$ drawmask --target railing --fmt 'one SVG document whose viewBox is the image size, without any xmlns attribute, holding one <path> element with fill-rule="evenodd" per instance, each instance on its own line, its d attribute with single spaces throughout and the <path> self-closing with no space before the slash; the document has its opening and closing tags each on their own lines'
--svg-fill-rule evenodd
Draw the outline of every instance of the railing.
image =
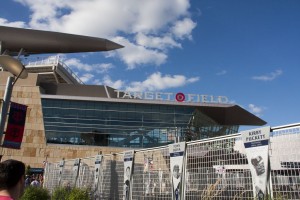
<svg viewBox="0 0 300 200">
<path fill-rule="evenodd" d="M 232 135 L 190 142 L 186 143 L 186 150 L 183 175 L 184 195 L 184 199 L 188 200 L 205 199 L 254 199 L 253 192 L 252 178 L 241 134 L 237 133 Z M 45 170 L 45 179 L 44 186 L 51 191 L 59 186 L 69 185 L 81 188 L 89 188 L 94 199 L 123 199 L 124 195 L 124 153 L 103 155 L 101 171 L 99 174 L 99 181 L 97 185 L 95 183 L 95 161 L 96 157 L 81 158 L 81 163 L 79 169 L 78 176 L 74 176 L 74 160 L 66 160 L 63 168 L 59 167 L 59 163 L 48 163 Z M 285 126 L 271 128 L 269 151 L 270 169 L 267 173 L 270 175 L 268 187 L 268 194 L 275 199 L 300 199 L 300 124 L 294 124 Z M 135 151 L 134 158 L 131 191 L 131 195 L 130 199 L 172 199 L 172 181 L 170 167 L 170 159 L 168 146 L 148 149 L 140 149 Z"/>
<path fill-rule="evenodd" d="M 82 82 L 80 78 L 67 66 L 64 62 L 60 61 L 59 62 L 64 69 L 67 70 L 67 71 L 78 83 L 83 84 L 85 83 L 83 82 Z"/>
<path fill-rule="evenodd" d="M 54 56 L 52 56 L 41 58 L 42 57 L 37 57 L 31 58 L 34 60 L 23 60 L 23 61 L 25 65 L 26 66 L 30 66 L 47 65 L 57 65 L 59 63 L 60 59 L 58 55 Z"/>
<path fill-rule="evenodd" d="M 39 60 L 29 61 L 24 60 L 25 66 L 34 66 L 49 65 L 53 65 L 58 66 L 59 64 L 75 79 L 78 83 L 83 84 L 84 84 L 76 74 L 68 67 L 58 55 L 54 56 L 47 57 L 40 59 L 40 57 L 39 56 Z"/>
</svg>

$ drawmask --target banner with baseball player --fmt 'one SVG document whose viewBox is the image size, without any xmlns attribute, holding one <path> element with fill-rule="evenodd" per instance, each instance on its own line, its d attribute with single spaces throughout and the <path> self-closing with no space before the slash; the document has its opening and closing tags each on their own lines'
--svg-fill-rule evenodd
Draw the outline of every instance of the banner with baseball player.
<svg viewBox="0 0 300 200">
<path fill-rule="evenodd" d="M 82 160 L 78 158 L 76 159 L 75 160 L 73 166 L 73 171 L 72 180 L 73 184 L 72 184 L 74 188 L 76 185 L 76 183 L 78 178 L 79 170 L 81 161 Z"/>
<path fill-rule="evenodd" d="M 94 191 L 95 189 L 94 199 L 100 199 L 102 198 L 101 195 L 103 191 L 102 189 L 103 185 L 103 168 L 102 164 L 103 160 L 103 156 L 101 155 L 96 155 L 95 159 L 94 178 Z"/>
<path fill-rule="evenodd" d="M 172 179 L 173 191 L 173 196 L 172 194 L 173 200 L 180 200 L 182 195 L 183 188 L 182 187 L 182 177 L 184 169 L 182 168 L 184 167 L 183 162 L 184 164 L 185 150 L 186 146 L 185 142 L 181 142 L 179 143 L 171 144 L 169 145 L 170 163 L 170 167 Z"/>
<path fill-rule="evenodd" d="M 58 186 L 61 186 L 62 175 L 63 173 L 65 162 L 66 161 L 62 160 L 59 162 L 59 167 L 58 182 Z"/>
<path fill-rule="evenodd" d="M 247 156 L 248 162 L 252 177 L 253 189 L 254 196 L 258 199 L 261 200 L 265 199 L 266 193 L 267 182 L 268 174 L 268 166 L 269 146 L 270 130 L 270 126 L 246 131 L 242 131 L 241 133 Z"/>
<path fill-rule="evenodd" d="M 124 152 L 124 179 L 123 196 L 123 200 L 128 200 L 130 199 L 130 195 L 131 181 L 132 171 L 134 155 L 134 151 L 132 150 L 130 151 L 128 151 Z"/>
<path fill-rule="evenodd" d="M 95 160 L 95 165 L 94 180 L 94 188 L 97 188 L 99 184 L 99 181 L 103 180 L 102 179 L 102 164 L 101 166 L 103 157 L 102 155 L 96 155 Z"/>
</svg>

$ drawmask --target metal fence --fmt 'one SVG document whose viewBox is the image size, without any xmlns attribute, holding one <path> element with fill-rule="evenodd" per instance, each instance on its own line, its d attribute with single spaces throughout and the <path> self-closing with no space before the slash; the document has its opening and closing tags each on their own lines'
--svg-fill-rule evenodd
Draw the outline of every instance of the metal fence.
<svg viewBox="0 0 300 200">
<path fill-rule="evenodd" d="M 269 153 L 271 166 L 271 176 L 270 185 L 272 192 L 273 197 L 280 199 L 300 199 L 300 178 L 299 174 L 300 170 L 300 124 L 294 124 L 294 125 L 278 127 L 274 127 L 272 132 L 271 132 Z"/>
<path fill-rule="evenodd" d="M 233 135 L 231 136 L 212 139 L 203 141 L 199 141 L 187 144 L 186 181 L 186 187 L 185 196 L 187 200 L 198 199 L 200 197 L 204 197 L 208 199 L 253 199 L 253 192 L 250 171 L 247 164 L 247 160 L 240 135 Z"/>
<path fill-rule="evenodd" d="M 186 153 L 184 167 L 183 181 L 184 196 L 185 200 L 208 199 L 253 199 L 253 192 L 252 179 L 243 142 L 240 134 L 226 136 L 190 142 L 186 143 Z M 78 176 L 73 172 L 75 160 L 66 160 L 63 169 L 60 167 L 60 163 L 48 163 L 45 170 L 45 175 L 44 186 L 51 191 L 60 186 L 71 187 L 89 188 L 92 199 L 123 199 L 124 169 L 123 153 L 117 154 L 103 155 L 102 165 L 99 183 L 96 188 L 94 183 L 95 163 L 95 157 L 81 158 L 80 166 L 78 172 Z M 300 124 L 296 124 L 279 127 L 275 127 L 271 129 L 269 152 L 269 175 L 268 194 L 275 199 L 300 199 L 300 179 L 299 175 L 300 169 Z M 168 146 L 163 146 L 155 148 L 135 150 L 132 179 L 131 192 L 131 199 L 137 200 L 146 199 L 156 199 L 161 200 L 168 199 L 172 199 L 172 182 L 170 168 L 170 158 Z"/>
</svg>

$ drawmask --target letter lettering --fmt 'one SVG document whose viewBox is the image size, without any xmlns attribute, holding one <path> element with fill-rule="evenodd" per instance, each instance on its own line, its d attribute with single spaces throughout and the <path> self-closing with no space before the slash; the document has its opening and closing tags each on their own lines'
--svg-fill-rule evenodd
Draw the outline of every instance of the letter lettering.
<svg viewBox="0 0 300 200">
<path fill-rule="evenodd" d="M 154 96 L 153 97 L 153 92 L 146 92 L 144 93 L 145 97 L 144 98 L 149 100 L 153 100 Z"/>
<path fill-rule="evenodd" d="M 161 96 L 162 93 L 158 92 L 156 92 L 155 95 L 155 99 L 158 100 L 163 100 Z"/>
<path fill-rule="evenodd" d="M 119 90 L 114 90 L 114 92 L 117 92 L 117 98 L 121 98 L 120 97 L 119 95 L 121 91 Z"/>
</svg>

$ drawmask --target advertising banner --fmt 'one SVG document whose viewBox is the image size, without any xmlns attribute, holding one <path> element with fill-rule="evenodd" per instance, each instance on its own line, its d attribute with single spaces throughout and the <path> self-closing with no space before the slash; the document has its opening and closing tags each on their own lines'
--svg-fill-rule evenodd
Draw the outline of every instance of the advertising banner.
<svg viewBox="0 0 300 200">
<path fill-rule="evenodd" d="M 253 188 L 254 196 L 258 198 L 259 200 L 264 198 L 266 194 L 267 179 L 268 173 L 268 152 L 270 132 L 270 126 L 266 127 L 260 128 L 241 132 L 241 133 L 246 151 L 248 162 L 250 169 L 252 177 Z"/>
<path fill-rule="evenodd" d="M 170 161 L 170 169 L 172 178 L 173 190 L 173 199 L 178 200 L 182 199 L 181 198 L 181 191 L 183 191 L 182 185 L 181 183 L 182 181 L 183 167 L 185 152 L 185 146 L 186 146 L 185 142 L 181 142 L 179 143 L 171 144 L 169 145 Z"/>
<path fill-rule="evenodd" d="M 103 156 L 101 155 L 97 155 L 95 159 L 95 165 L 94 180 L 94 188 L 97 189 L 99 182 L 100 181 L 102 181 L 102 168 L 101 163 L 102 165 L 102 160 Z M 102 185 L 101 183 L 100 185 Z"/>
<path fill-rule="evenodd" d="M 103 159 L 103 155 L 96 155 L 95 159 L 94 176 L 94 200 L 103 199 L 103 195 L 102 197 L 103 191 L 103 170 L 102 165 Z"/>
<path fill-rule="evenodd" d="M 76 186 L 76 182 L 78 177 L 80 164 L 81 160 L 78 158 L 76 159 L 75 159 L 73 167 L 73 184 L 74 188 Z"/>
<path fill-rule="evenodd" d="M 61 185 L 61 181 L 64 167 L 65 161 L 63 160 L 62 159 L 59 163 L 59 168 L 58 183 L 59 187 Z"/>
<path fill-rule="evenodd" d="M 163 172 L 160 167 L 158 172 L 159 180 L 159 187 L 160 189 L 159 190 L 161 195 L 162 191 L 162 184 L 163 176 Z"/>
<path fill-rule="evenodd" d="M 130 198 L 130 191 L 131 181 L 132 169 L 133 165 L 134 151 L 132 150 L 133 151 L 128 151 L 124 152 L 124 179 L 123 196 L 123 200 L 129 200 Z"/>
<path fill-rule="evenodd" d="M 20 104 L 12 102 L 11 101 L 10 108 L 8 122 L 4 140 L 3 145 L 3 147 L 11 148 L 16 149 L 20 149 L 20 148 L 22 141 L 26 117 L 27 107 L 28 106 Z"/>
</svg>

